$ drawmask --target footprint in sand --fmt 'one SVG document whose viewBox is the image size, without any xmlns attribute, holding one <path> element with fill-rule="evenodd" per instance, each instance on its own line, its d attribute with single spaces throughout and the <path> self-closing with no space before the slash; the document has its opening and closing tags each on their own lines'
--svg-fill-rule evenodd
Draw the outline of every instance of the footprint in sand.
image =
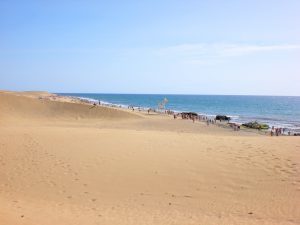
<svg viewBox="0 0 300 225">
<path fill-rule="evenodd" d="M 56 186 L 56 183 L 53 181 L 51 181 L 49 182 L 51 186 Z"/>
<path fill-rule="evenodd" d="M 188 195 L 183 196 L 186 198 L 192 198 L 192 196 Z"/>
</svg>

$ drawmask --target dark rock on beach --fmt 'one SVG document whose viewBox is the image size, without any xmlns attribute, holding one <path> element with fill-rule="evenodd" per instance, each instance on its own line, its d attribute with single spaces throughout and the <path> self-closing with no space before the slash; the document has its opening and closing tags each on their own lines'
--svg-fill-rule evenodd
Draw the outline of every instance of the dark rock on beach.
<svg viewBox="0 0 300 225">
<path fill-rule="evenodd" d="M 198 114 L 194 112 L 183 112 L 180 114 L 191 117 L 194 116 L 198 116 Z"/>
<path fill-rule="evenodd" d="M 231 118 L 225 115 L 217 115 L 215 119 L 218 120 L 222 121 L 222 120 L 226 121 L 230 121 Z"/>
<path fill-rule="evenodd" d="M 252 122 L 242 124 L 242 126 L 249 128 L 256 129 L 260 129 L 258 130 L 264 129 L 268 129 L 269 127 L 269 125 L 261 123 L 259 123 L 256 121 Z"/>
</svg>

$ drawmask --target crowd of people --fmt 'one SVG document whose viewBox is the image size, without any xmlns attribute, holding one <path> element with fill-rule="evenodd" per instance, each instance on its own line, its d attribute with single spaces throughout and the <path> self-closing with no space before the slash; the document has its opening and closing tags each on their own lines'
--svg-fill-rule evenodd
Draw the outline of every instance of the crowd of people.
<svg viewBox="0 0 300 225">
<path fill-rule="evenodd" d="M 201 121 L 206 123 L 208 127 L 211 124 L 217 124 L 217 121 L 221 122 L 224 120 L 220 119 L 218 120 L 215 118 L 210 118 L 205 115 L 199 115 L 195 113 L 189 112 L 191 113 L 176 113 L 170 110 L 166 110 L 165 113 L 169 115 L 173 115 L 173 118 L 176 119 L 179 117 L 180 118 L 184 120 L 192 120 L 193 122 L 197 121 Z M 240 125 L 233 123 L 229 123 L 229 126 L 235 131 L 239 131 L 240 129 Z"/>
<path fill-rule="evenodd" d="M 165 114 L 170 115 L 172 115 L 174 119 L 180 118 L 184 120 L 192 120 L 193 124 L 196 121 L 200 121 L 205 122 L 208 126 L 211 124 L 217 124 L 217 121 L 221 122 L 224 121 L 220 118 L 214 117 L 216 118 L 210 118 L 205 115 L 198 115 L 197 113 L 189 112 L 185 112 L 177 113 L 171 110 L 165 110 Z M 300 134 L 296 133 L 291 133 L 291 131 L 286 129 L 287 128 L 280 128 L 272 126 L 271 130 L 269 132 L 271 136 L 289 135 L 300 136 Z M 228 125 L 235 131 L 239 131 L 241 128 L 240 124 L 232 123 L 229 122 L 229 119 L 228 121 Z M 154 109 L 149 108 L 147 111 L 149 115 L 150 113 L 151 112 L 158 112 Z M 128 106 L 128 109 L 130 109 L 133 111 L 136 109 L 132 106 Z M 97 105 L 94 101 L 92 105 L 93 108 Z M 98 104 L 101 105 L 101 101 L 98 101 Z M 136 108 L 140 111 L 141 111 L 141 108 Z"/>
<path fill-rule="evenodd" d="M 286 128 L 277 128 L 273 126 L 272 127 L 272 128 L 270 132 L 270 135 L 273 136 L 278 136 L 282 135 L 286 132 Z M 290 137 L 291 133 L 291 132 L 289 131 L 287 132 Z"/>
<path fill-rule="evenodd" d="M 184 120 L 192 120 L 193 122 L 197 121 L 201 121 L 206 123 L 208 127 L 211 124 L 217 124 L 217 121 L 223 122 L 221 121 L 224 121 L 220 118 L 217 120 L 216 118 L 218 117 L 212 118 L 214 119 L 208 117 L 205 115 L 199 115 L 195 113 L 189 112 L 190 113 L 185 112 L 181 113 L 176 113 L 173 111 L 169 110 L 165 110 L 165 114 L 169 115 L 173 115 L 173 119 L 177 119 L 178 117 Z M 270 132 L 271 136 L 278 136 L 282 135 L 287 131 L 286 128 L 276 128 L 273 126 Z M 241 129 L 241 125 L 239 124 L 234 123 L 230 123 L 228 119 L 228 124 L 234 131 L 238 131 Z M 291 133 L 289 130 L 286 134 L 291 135 Z"/>
</svg>

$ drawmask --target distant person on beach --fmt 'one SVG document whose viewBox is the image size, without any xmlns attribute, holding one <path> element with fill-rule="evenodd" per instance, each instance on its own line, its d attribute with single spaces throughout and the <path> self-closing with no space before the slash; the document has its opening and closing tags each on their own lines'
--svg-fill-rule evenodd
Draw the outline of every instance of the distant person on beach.
<svg viewBox="0 0 300 225">
<path fill-rule="evenodd" d="M 273 125 L 270 132 L 271 137 L 272 136 L 273 136 L 275 132 L 275 129 Z"/>
</svg>

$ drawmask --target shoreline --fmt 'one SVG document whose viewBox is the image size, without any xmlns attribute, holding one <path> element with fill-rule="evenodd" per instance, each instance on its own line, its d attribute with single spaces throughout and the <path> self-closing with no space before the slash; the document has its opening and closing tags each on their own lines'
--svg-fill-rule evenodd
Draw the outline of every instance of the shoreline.
<svg viewBox="0 0 300 225">
<path fill-rule="evenodd" d="M 300 136 L 300 127 L 294 127 L 294 128 L 282 126 L 275 126 L 270 123 L 264 121 L 254 120 L 245 120 L 242 122 L 238 120 L 238 118 L 241 116 L 224 115 L 230 117 L 231 119 L 230 123 L 234 126 L 244 127 L 243 128 L 244 131 L 257 133 L 263 135 L 270 135 L 271 131 L 275 134 L 275 128 L 280 128 L 284 130 L 285 131 L 281 133 L 281 135 L 292 136 Z M 86 97 L 74 96 L 66 94 L 62 94 L 56 93 L 56 95 L 70 98 L 75 100 L 78 99 L 83 102 L 88 104 L 92 104 L 96 103 L 98 106 L 99 102 L 101 102 L 100 106 L 113 107 L 111 108 L 133 109 L 137 111 L 141 111 L 146 112 L 150 109 L 150 110 L 154 111 L 159 114 L 166 114 L 166 111 L 170 111 L 175 113 L 176 114 L 186 113 L 186 111 L 173 110 L 169 109 L 165 109 L 165 111 L 160 111 L 157 109 L 152 109 L 151 107 L 131 106 L 132 105 L 117 104 L 104 101 Z M 265 130 L 259 130 L 247 128 L 243 126 L 242 125 L 242 124 L 250 122 L 255 122 L 253 121 L 257 121 L 260 123 L 264 123 L 269 125 L 269 129 Z M 214 119 L 217 115 L 204 114 L 202 113 L 200 114 L 196 112 L 198 116 L 205 117 L 209 120 Z M 219 126 L 226 128 L 231 127 L 229 126 L 231 125 L 222 123 L 223 124 L 216 124 Z M 272 127 L 274 127 L 273 131 L 272 130 Z"/>
</svg>

